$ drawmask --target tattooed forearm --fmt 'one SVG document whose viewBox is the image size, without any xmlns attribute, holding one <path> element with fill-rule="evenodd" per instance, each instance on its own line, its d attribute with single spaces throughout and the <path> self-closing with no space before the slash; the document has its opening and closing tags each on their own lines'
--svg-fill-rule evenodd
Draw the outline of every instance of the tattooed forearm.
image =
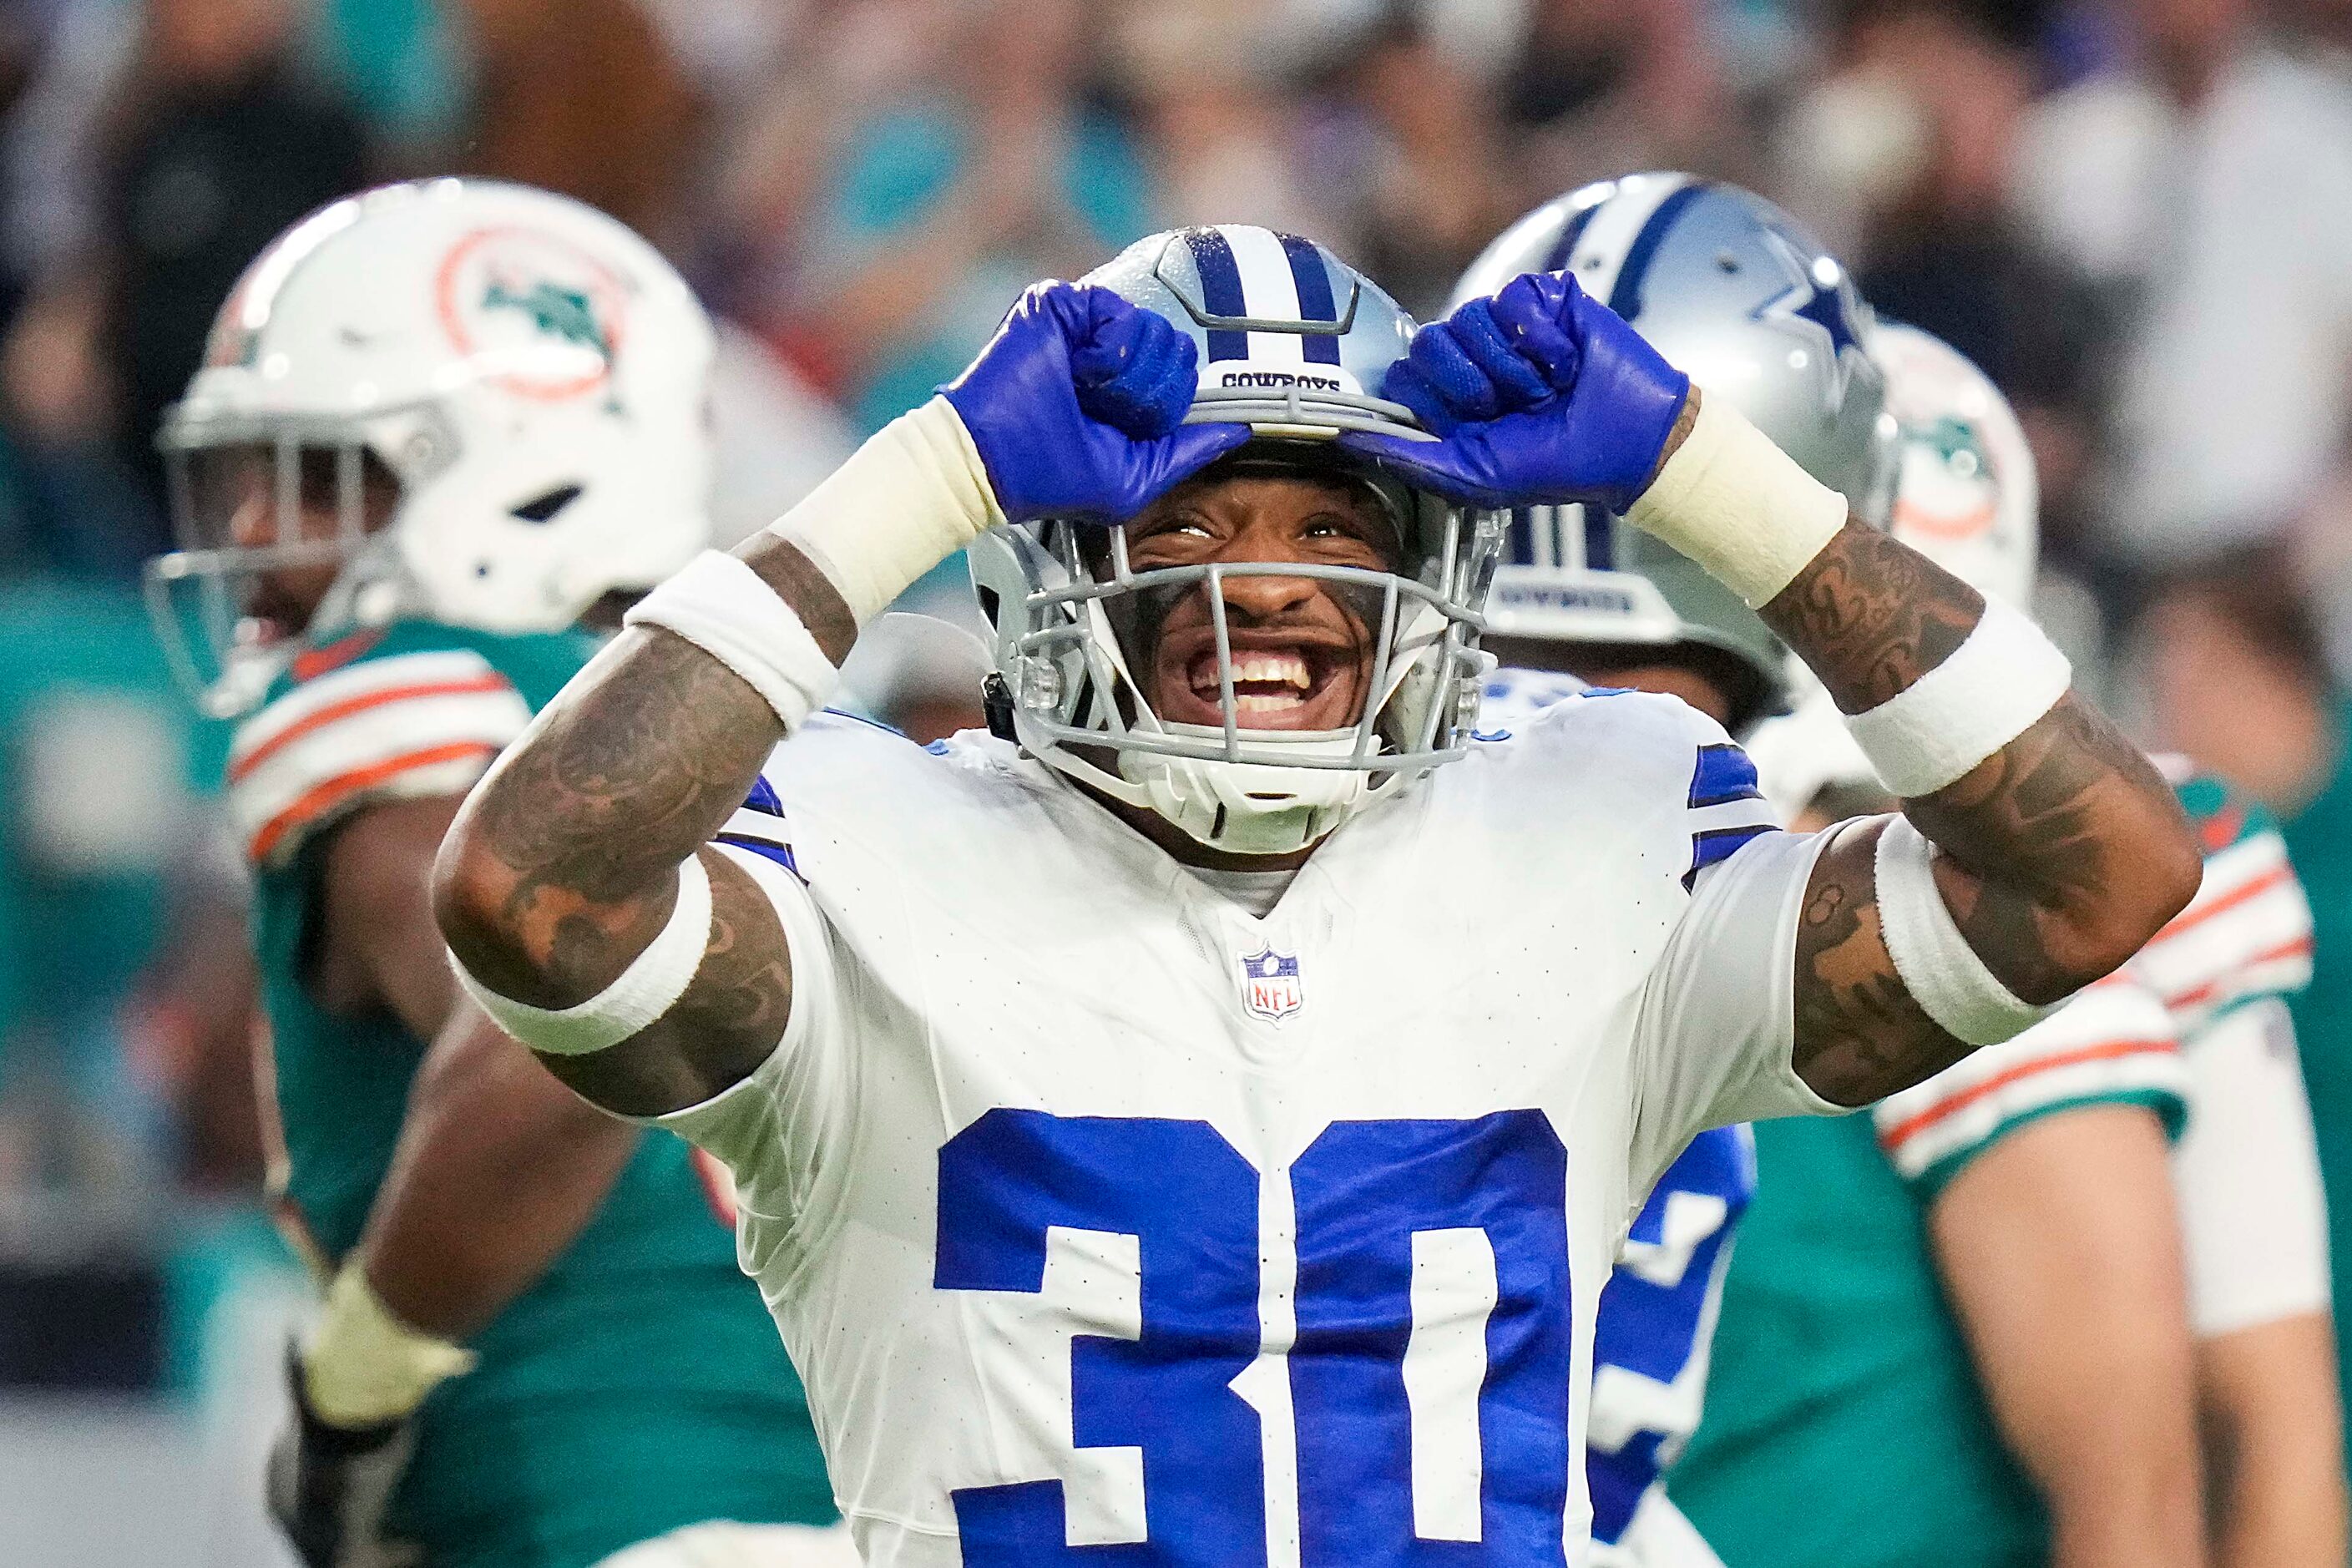
<svg viewBox="0 0 2352 1568">
<path fill-rule="evenodd" d="M 1973 628 L 1984 606 L 1978 592 L 1877 530 L 1851 523 L 1761 612 L 1763 617 L 1816 672 L 1843 712 L 1861 712 L 1890 699 L 1951 654 Z"/>
<path fill-rule="evenodd" d="M 1938 888 L 1969 944 L 2013 993 L 2030 1002 L 2053 1001 L 2120 965 L 2195 890 L 2197 857 L 2172 795 L 2145 759 L 2103 716 L 2071 694 L 2014 741 L 1943 791 L 1902 804 L 1916 826 L 1943 851 L 1935 867 Z M 1821 856 L 1809 888 L 1795 962 L 1799 1068 L 1819 1093 L 1857 1104 L 1910 1085 L 1965 1054 L 1968 1048 L 1928 1020 L 1901 984 L 1880 934 L 1872 864 L 1878 831 L 1849 829 Z M 1878 532 L 1850 523 L 1761 614 L 1822 679 L 1843 710 L 1858 713 L 1891 699 L 1945 660 L 1972 631 L 1984 605 L 1980 595 L 1914 552 Z"/>
<path fill-rule="evenodd" d="M 471 973 L 498 993 L 540 1007 L 566 1007 L 604 991 L 658 933 L 675 908 L 678 865 L 710 839 L 744 799 L 783 727 L 757 690 L 713 658 L 667 631 L 643 627 L 625 633 L 574 679 L 478 785 L 457 817 L 439 860 L 437 905 L 446 940 Z M 725 1071 L 742 1050 L 772 1048 L 791 994 L 782 934 L 751 884 L 730 868 L 712 873 L 715 924 L 706 962 L 675 1016 L 573 1073 L 617 1072 L 654 1100 L 656 1088 L 682 1089 L 714 1068 Z M 763 538 L 744 558 L 798 614 L 829 659 L 838 665 L 856 634 L 854 617 L 824 573 L 792 543 Z M 681 1058 L 658 1070 L 646 1065 L 667 1054 Z M 695 1051 L 675 1049 L 690 1035 Z"/>
</svg>

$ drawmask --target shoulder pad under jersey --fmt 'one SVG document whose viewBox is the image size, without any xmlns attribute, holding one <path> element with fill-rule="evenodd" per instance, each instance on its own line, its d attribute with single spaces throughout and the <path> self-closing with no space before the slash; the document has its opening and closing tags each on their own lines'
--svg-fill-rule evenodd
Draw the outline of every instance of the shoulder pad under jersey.
<svg viewBox="0 0 2352 1568">
<path fill-rule="evenodd" d="M 1981 1048 L 1918 1085 L 1881 1100 L 1871 1111 L 1878 1142 L 1901 1177 L 1929 1201 L 1974 1158 L 2021 1126 L 2053 1113 L 2109 1103 L 2148 1106 L 2177 1134 L 2187 1116 L 2188 1079 L 2170 1016 L 2160 1000 L 2126 970 L 2087 987 L 2040 1022 L 2007 1041 Z"/>
<path fill-rule="evenodd" d="M 497 638 L 413 623 L 384 630 L 360 632 L 299 655 L 261 707 L 238 726 L 230 751 L 226 780 L 228 807 L 247 860 L 260 868 L 285 865 L 319 831 L 369 801 L 461 793 L 530 722 L 531 709 L 514 680 L 494 662 Z"/>
<path fill-rule="evenodd" d="M 2288 858 L 2285 843 L 2265 811 L 2207 774 L 2179 777 L 2175 789 L 2200 840 L 2204 860 L 2202 881 L 2193 900 L 2150 941 L 2130 965 L 2133 973 L 2163 999 L 2184 1042 L 2221 1013 L 2251 999 L 2295 994 L 2311 981 L 2313 921 L 2305 894 Z"/>
</svg>

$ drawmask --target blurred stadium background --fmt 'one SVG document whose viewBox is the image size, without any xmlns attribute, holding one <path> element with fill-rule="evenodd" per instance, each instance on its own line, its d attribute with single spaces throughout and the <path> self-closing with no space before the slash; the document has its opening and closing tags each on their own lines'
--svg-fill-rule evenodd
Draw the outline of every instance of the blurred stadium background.
<svg viewBox="0 0 2352 1568">
<path fill-rule="evenodd" d="M 251 1479 L 278 1402 L 272 1363 L 303 1283 L 268 1226 L 238 875 L 207 793 L 224 742 L 173 691 L 138 599 L 139 562 L 168 542 L 150 433 L 197 361 L 209 316 L 253 250 L 306 209 L 376 179 L 445 171 L 512 176 L 597 203 L 662 243 L 729 323 L 718 398 L 722 521 L 740 535 L 795 498 L 855 441 L 957 370 L 1026 280 L 1079 272 L 1131 237 L 1186 221 L 1257 221 L 1322 237 L 1426 313 L 1484 241 L 1528 205 L 1596 177 L 1658 166 L 1733 177 L 1781 200 L 1848 258 L 1880 311 L 1930 328 L 1987 367 L 2024 416 L 2044 477 L 2044 617 L 2155 743 L 2182 744 L 2282 813 L 2319 912 L 2319 972 L 2300 1029 L 2330 1183 L 2352 1174 L 2352 788 L 2341 781 L 2342 690 L 2352 649 L 2352 0 L 6 0 L 0 4 L 0 1558 L 13 1563 L 228 1567 L 283 1562 L 261 1521 Z M 956 637 L 902 637 L 864 671 L 861 700 L 929 730 L 952 726 L 971 690 Z M 947 574 L 931 601 L 951 618 L 960 585 Z"/>
</svg>

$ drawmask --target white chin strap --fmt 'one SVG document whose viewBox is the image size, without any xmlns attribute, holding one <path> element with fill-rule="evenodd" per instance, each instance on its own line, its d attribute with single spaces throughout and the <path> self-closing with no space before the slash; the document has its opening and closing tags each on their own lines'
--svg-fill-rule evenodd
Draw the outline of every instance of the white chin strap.
<svg viewBox="0 0 2352 1568">
<path fill-rule="evenodd" d="M 1238 855 L 1272 855 L 1296 852 L 1315 844 L 1375 797 L 1375 777 L 1360 770 L 1181 758 L 1131 750 L 1119 752 L 1119 774 L 1138 792 L 1133 803 L 1147 806 L 1201 843 Z M 1343 731 L 1244 731 L 1253 746 L 1296 748 L 1301 756 L 1346 757 L 1352 754 L 1357 738 L 1353 729 Z M 1170 723 L 1162 727 L 1171 736 L 1221 744 L 1225 732 L 1218 727 Z"/>
</svg>

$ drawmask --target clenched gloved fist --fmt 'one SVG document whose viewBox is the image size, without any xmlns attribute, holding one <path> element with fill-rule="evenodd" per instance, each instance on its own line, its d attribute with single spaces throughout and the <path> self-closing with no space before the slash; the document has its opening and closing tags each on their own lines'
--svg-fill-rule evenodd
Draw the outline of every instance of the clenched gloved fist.
<svg viewBox="0 0 2352 1568">
<path fill-rule="evenodd" d="M 413 1445 L 411 1422 L 400 1419 L 364 1428 L 344 1427 L 327 1421 L 312 1407 L 301 1355 L 289 1350 L 287 1365 L 292 1408 L 292 1424 L 281 1434 L 269 1458 L 266 1481 L 267 1508 L 306 1568 L 415 1568 L 422 1557 L 413 1543 L 387 1540 L 381 1531 L 389 1500 L 403 1473 Z"/>
<path fill-rule="evenodd" d="M 1250 437 L 1245 426 L 1181 424 L 1198 386 L 1193 342 L 1160 315 L 1137 308 L 1108 288 L 1055 281 L 1030 287 L 972 364 L 942 392 L 972 438 L 1000 507 L 1011 521 L 1065 517 L 1107 523 L 1124 521 L 1175 484 Z"/>
<path fill-rule="evenodd" d="M 1341 447 L 1375 459 L 1407 480 L 1478 507 L 1592 503 L 1623 513 L 1654 474 L 1691 384 L 1621 318 L 1584 293 L 1570 273 L 1522 275 L 1490 298 L 1475 300 L 1415 333 L 1408 357 L 1390 368 L 1381 395 L 1408 406 L 1439 441 L 1423 443 L 1358 431 L 1340 436 Z"/>
</svg>

